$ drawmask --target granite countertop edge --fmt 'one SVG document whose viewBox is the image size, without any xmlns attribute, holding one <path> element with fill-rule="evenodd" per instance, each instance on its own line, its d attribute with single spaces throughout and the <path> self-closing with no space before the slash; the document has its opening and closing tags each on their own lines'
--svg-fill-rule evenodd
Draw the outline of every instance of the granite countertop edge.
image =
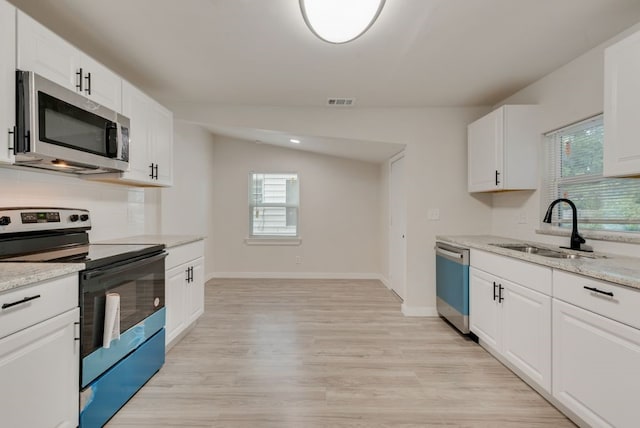
<svg viewBox="0 0 640 428">
<path fill-rule="evenodd" d="M 0 293 L 6 292 L 21 287 L 78 272 L 85 269 L 85 263 L 16 263 L 9 262 L 0 264 Z"/>
<path fill-rule="evenodd" d="M 556 250 L 560 249 L 551 245 L 535 242 L 490 235 L 438 235 L 435 240 L 474 249 L 481 250 L 514 258 L 549 267 L 566 271 L 617 284 L 622 285 L 640 290 L 640 258 L 606 253 L 592 253 L 596 258 L 591 258 L 588 253 L 585 257 L 574 259 L 558 259 L 545 257 L 534 254 L 525 253 L 496 246 L 492 244 L 524 243 Z M 562 250 L 573 253 L 580 253 L 570 250 Z"/>
<path fill-rule="evenodd" d="M 153 245 L 164 244 L 167 249 L 199 241 L 204 239 L 207 237 L 200 235 L 161 235 L 163 234 L 154 235 L 148 234 L 150 235 L 140 235 L 113 239 L 96 242 L 100 244 L 148 244 Z"/>
</svg>

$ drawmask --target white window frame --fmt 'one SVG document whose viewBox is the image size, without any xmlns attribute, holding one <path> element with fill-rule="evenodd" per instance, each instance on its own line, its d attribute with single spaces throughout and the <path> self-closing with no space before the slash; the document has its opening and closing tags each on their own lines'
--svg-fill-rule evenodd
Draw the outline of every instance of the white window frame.
<svg viewBox="0 0 640 428">
<path fill-rule="evenodd" d="M 245 239 L 245 243 L 249 245 L 298 245 L 301 243 L 300 232 L 300 178 L 298 173 L 294 172 L 261 172 L 251 171 L 248 175 L 248 229 L 248 238 Z M 271 175 L 294 176 L 297 183 L 297 201 L 286 203 L 279 203 L 271 202 L 267 203 L 261 202 L 256 203 L 254 195 L 255 190 L 253 187 L 255 175 Z M 279 208 L 294 209 L 296 218 L 295 235 L 289 234 L 254 234 L 254 222 L 256 213 L 255 210 L 261 208 L 273 208 Z"/>
<path fill-rule="evenodd" d="M 602 233 L 611 234 L 640 234 L 640 230 L 627 230 L 640 224 L 640 218 L 624 217 L 619 210 L 608 215 L 595 212 L 582 208 L 580 199 L 573 199 L 571 195 L 561 194 L 561 186 L 579 185 L 593 186 L 592 192 L 598 192 L 596 184 L 605 182 L 602 193 L 598 193 L 600 200 L 610 204 L 611 198 L 631 194 L 637 190 L 640 195 L 640 180 L 621 178 L 609 178 L 595 173 L 591 174 L 587 173 L 581 176 L 562 177 L 561 162 L 563 138 L 584 130 L 593 129 L 600 136 L 604 130 L 603 115 L 599 114 L 595 116 L 550 132 L 544 135 L 544 168 L 541 193 L 541 219 L 549 205 L 554 199 L 566 197 L 574 202 L 578 209 L 578 220 L 581 233 L 587 235 L 592 232 L 593 238 Z M 565 204 L 558 204 L 553 210 L 551 231 L 566 231 L 571 229 L 571 211 L 569 206 Z M 615 185 L 622 189 L 619 194 L 611 192 Z"/>
</svg>

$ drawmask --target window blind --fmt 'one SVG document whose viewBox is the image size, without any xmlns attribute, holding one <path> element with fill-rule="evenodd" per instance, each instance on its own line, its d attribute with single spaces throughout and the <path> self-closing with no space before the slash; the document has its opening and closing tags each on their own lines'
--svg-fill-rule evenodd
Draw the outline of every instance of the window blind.
<svg viewBox="0 0 640 428">
<path fill-rule="evenodd" d="M 616 231 L 640 231 L 640 180 L 624 178 L 606 178 L 602 176 L 603 164 L 603 139 L 604 129 L 602 114 L 594 117 L 552 132 L 545 135 L 545 167 L 543 185 L 543 205 L 544 209 L 556 198 L 566 198 L 572 200 L 578 209 L 578 217 L 581 229 Z M 561 227 L 571 227 L 572 212 L 568 204 L 558 204 L 554 210 L 552 224 Z"/>
<path fill-rule="evenodd" d="M 250 236 L 265 237 L 269 236 L 282 237 L 294 237 L 298 235 L 297 227 L 298 219 L 299 193 L 299 184 L 297 174 L 281 174 L 251 173 L 249 179 L 249 204 Z"/>
</svg>

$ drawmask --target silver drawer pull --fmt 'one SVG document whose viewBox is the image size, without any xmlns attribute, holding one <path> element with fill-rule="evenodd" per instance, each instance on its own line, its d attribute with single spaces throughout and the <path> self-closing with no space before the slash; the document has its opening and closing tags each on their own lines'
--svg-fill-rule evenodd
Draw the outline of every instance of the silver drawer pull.
<svg viewBox="0 0 640 428">
<path fill-rule="evenodd" d="M 25 303 L 30 301 L 41 297 L 41 295 L 34 295 L 36 296 L 26 297 L 19 301 L 8 303 L 3 304 L 1 308 L 6 309 L 20 304 Z"/>
<path fill-rule="evenodd" d="M 593 287 L 584 286 L 583 288 L 588 290 L 591 291 L 602 294 L 612 297 L 614 296 L 613 292 L 603 291 Z"/>
</svg>

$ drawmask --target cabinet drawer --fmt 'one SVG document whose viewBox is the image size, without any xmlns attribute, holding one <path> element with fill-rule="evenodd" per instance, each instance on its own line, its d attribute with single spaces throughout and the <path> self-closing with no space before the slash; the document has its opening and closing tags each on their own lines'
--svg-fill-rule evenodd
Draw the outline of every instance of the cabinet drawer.
<svg viewBox="0 0 640 428">
<path fill-rule="evenodd" d="M 14 289 L 5 293 L 0 294 L 0 306 L 22 301 L 29 298 L 38 297 L 0 310 L 0 338 L 7 336 L 15 332 L 31 326 L 74 308 L 78 306 L 78 273 Z"/>
<path fill-rule="evenodd" d="M 191 243 L 167 249 L 168 255 L 166 261 L 166 270 L 167 270 L 188 262 L 204 255 L 204 240 L 200 240 Z"/>
<path fill-rule="evenodd" d="M 551 296 L 552 272 L 551 268 L 546 267 L 500 255 L 472 249 L 470 255 L 470 264 L 475 267 L 480 269 L 547 295 Z"/>
<path fill-rule="evenodd" d="M 553 276 L 553 296 L 558 299 L 634 327 L 640 329 L 640 314 L 638 310 L 640 306 L 640 292 L 630 288 L 599 280 L 554 269 Z M 613 294 L 613 296 L 606 295 L 593 290 L 586 289 L 586 287 Z"/>
</svg>

